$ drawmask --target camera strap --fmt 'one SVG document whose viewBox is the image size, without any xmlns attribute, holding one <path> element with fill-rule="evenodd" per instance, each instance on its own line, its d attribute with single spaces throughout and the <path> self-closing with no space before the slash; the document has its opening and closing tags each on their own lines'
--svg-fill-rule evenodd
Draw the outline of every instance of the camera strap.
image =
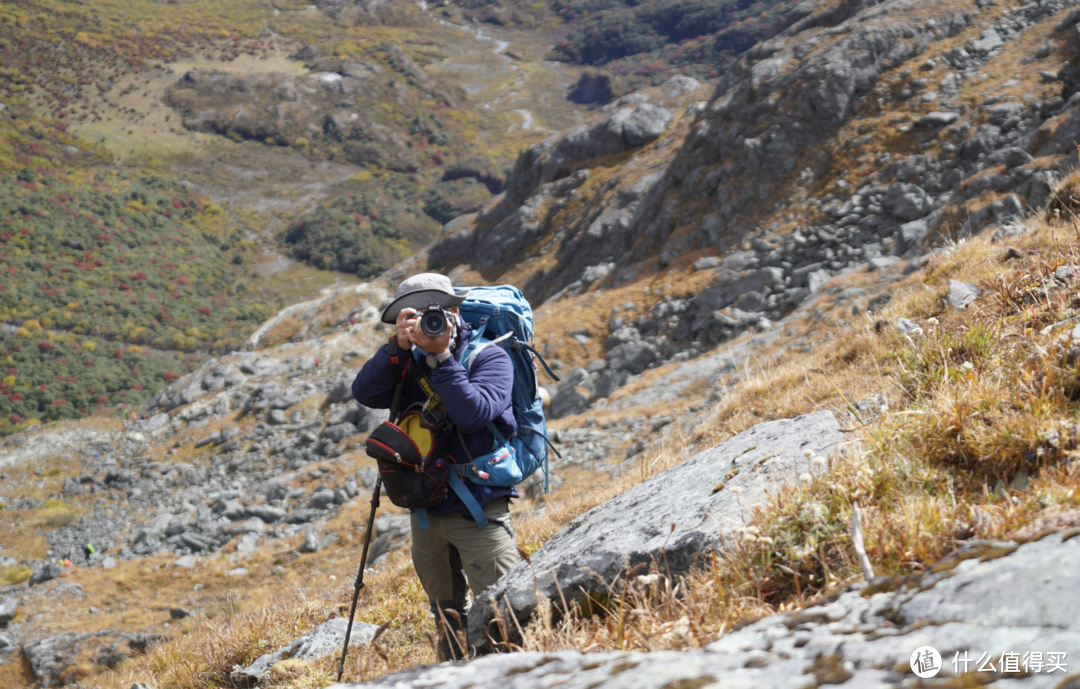
<svg viewBox="0 0 1080 689">
<path fill-rule="evenodd" d="M 433 409 L 437 409 L 445 413 L 445 407 L 441 401 L 441 399 L 428 378 L 422 370 L 416 370 L 417 381 L 428 398 L 424 406 L 425 413 Z"/>
</svg>

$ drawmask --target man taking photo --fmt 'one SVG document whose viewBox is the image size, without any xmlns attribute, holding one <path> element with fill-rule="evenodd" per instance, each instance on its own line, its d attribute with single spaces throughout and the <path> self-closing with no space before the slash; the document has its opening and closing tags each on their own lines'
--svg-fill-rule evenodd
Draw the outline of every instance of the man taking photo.
<svg viewBox="0 0 1080 689">
<path fill-rule="evenodd" d="M 457 313 L 469 290 L 454 291 L 449 277 L 426 272 L 403 281 L 382 315 L 382 322 L 395 325 L 395 337 L 366 362 L 352 384 L 353 397 L 361 404 L 373 408 L 390 408 L 400 376 L 404 376 L 402 399 L 398 410 L 419 410 L 420 428 L 408 431 L 417 443 L 429 460 L 446 460 L 453 469 L 489 452 L 496 440 L 492 427 L 507 439 L 517 430 L 511 402 L 514 374 L 509 355 L 499 346 L 482 347 L 466 366 L 461 362 L 473 329 Z M 465 603 L 467 586 L 475 598 L 520 560 L 509 514 L 509 499 L 519 497 L 515 488 L 477 485 L 460 471 L 462 483 L 486 516 L 487 524 L 481 528 L 457 492 L 449 489 L 443 501 L 425 510 L 411 510 L 412 556 L 415 569 L 427 596 L 439 630 L 438 652 L 441 661 L 467 657 Z M 445 320 L 445 329 L 435 336 L 441 320 Z"/>
</svg>

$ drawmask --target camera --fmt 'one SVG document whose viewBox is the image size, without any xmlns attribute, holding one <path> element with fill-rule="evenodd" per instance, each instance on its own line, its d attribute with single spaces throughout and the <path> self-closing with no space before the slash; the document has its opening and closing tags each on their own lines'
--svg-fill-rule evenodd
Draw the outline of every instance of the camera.
<svg viewBox="0 0 1080 689">
<path fill-rule="evenodd" d="M 422 332 L 429 337 L 434 338 L 438 337 L 446 331 L 452 317 L 454 313 L 444 310 L 437 304 L 428 307 L 420 316 L 420 327 Z"/>
</svg>

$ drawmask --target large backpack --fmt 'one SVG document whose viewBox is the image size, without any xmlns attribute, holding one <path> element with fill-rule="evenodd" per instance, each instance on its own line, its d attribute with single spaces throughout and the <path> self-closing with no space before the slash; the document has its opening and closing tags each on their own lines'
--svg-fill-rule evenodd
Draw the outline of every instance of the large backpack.
<svg viewBox="0 0 1080 689">
<path fill-rule="evenodd" d="M 474 357 L 482 349 L 489 346 L 502 346 L 509 354 L 513 367 L 512 409 L 517 425 L 517 432 L 510 440 L 523 481 L 543 466 L 545 477 L 545 493 L 548 489 L 548 445 L 546 423 L 534 361 L 539 361 L 546 371 L 555 381 L 559 380 L 533 346 L 533 322 L 532 309 L 521 291 L 512 285 L 473 287 L 459 309 L 461 317 L 473 326 L 473 333 L 462 360 L 467 371 Z"/>
</svg>

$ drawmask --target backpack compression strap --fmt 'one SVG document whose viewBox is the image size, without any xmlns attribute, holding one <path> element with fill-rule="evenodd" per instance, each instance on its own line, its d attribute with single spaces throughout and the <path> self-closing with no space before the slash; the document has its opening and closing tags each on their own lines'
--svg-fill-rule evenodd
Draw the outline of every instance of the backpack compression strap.
<svg viewBox="0 0 1080 689">
<path fill-rule="evenodd" d="M 457 471 L 450 471 L 449 485 L 463 502 L 471 515 L 476 522 L 479 528 L 483 528 L 488 524 L 488 520 L 480 505 L 472 494 L 466 487 Z"/>
</svg>

